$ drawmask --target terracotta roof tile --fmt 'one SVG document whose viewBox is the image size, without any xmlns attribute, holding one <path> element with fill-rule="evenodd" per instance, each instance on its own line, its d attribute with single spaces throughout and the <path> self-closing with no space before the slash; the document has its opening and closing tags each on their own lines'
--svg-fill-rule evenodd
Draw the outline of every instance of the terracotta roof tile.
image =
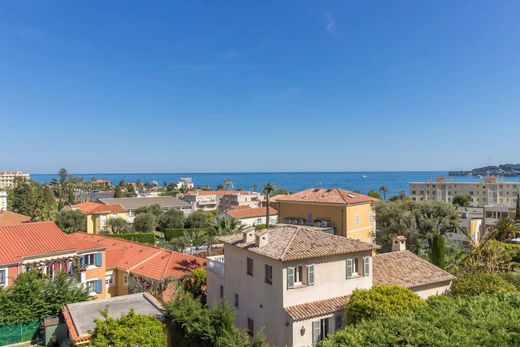
<svg viewBox="0 0 520 347">
<path fill-rule="evenodd" d="M 255 192 L 245 191 L 225 191 L 215 190 L 211 191 L 199 190 L 192 190 L 194 191 L 189 191 L 184 195 L 215 195 L 219 196 L 228 195 L 250 195 L 254 193 Z"/>
<path fill-rule="evenodd" d="M 258 234 L 268 232 L 268 244 L 262 247 L 256 247 L 254 242 L 244 243 L 242 233 L 220 237 L 220 241 L 242 248 L 246 248 L 250 251 L 283 261 L 314 258 L 333 255 L 346 254 L 366 251 L 378 249 L 376 245 L 330 234 L 307 227 L 293 226 L 278 226 L 255 233 Z"/>
<path fill-rule="evenodd" d="M 26 223 L 31 221 L 31 218 L 27 216 L 18 213 L 7 211 L 0 211 L 0 226 L 11 225 L 17 224 Z"/>
<path fill-rule="evenodd" d="M 24 257 L 45 254 L 49 254 L 67 251 L 73 252 L 101 248 L 97 244 L 86 241 L 82 242 L 74 242 L 69 235 L 63 233 L 55 223 L 51 221 L 46 222 L 24 223 L 16 225 L 2 226 L 0 228 L 0 259 L 0 264 L 17 263 L 21 261 Z"/>
<path fill-rule="evenodd" d="M 246 208 L 234 209 L 227 212 L 227 213 L 230 217 L 238 219 L 247 218 L 262 217 L 266 215 L 266 207 L 260 207 L 258 208 Z M 278 211 L 270 206 L 269 211 L 271 216 L 277 215 Z"/>
<path fill-rule="evenodd" d="M 373 260 L 373 285 L 383 284 L 388 285 L 397 285 L 412 288 L 420 286 L 454 280 L 454 276 L 423 259 L 409 251 L 398 251 L 386 253 L 376 255 Z"/>
<path fill-rule="evenodd" d="M 306 202 L 329 203 L 341 204 L 345 205 L 363 203 L 376 202 L 380 200 L 361 194 L 338 188 L 311 188 L 306 190 L 285 196 L 277 197 L 276 201 L 279 202 L 289 201 L 298 202 Z"/>
<path fill-rule="evenodd" d="M 118 204 L 109 204 L 107 205 L 99 203 L 91 202 L 82 202 L 69 207 L 72 209 L 77 209 L 86 214 L 105 213 L 122 213 L 126 212 L 122 205 Z"/>
<path fill-rule="evenodd" d="M 292 317 L 294 321 L 299 321 L 334 313 L 338 311 L 343 310 L 348 300 L 349 296 L 342 296 L 308 303 L 287 307 L 286 306 L 285 311 Z"/>
<path fill-rule="evenodd" d="M 69 235 L 77 240 L 88 240 L 96 244 L 106 247 L 106 268 L 119 268 L 146 277 L 159 280 L 171 277 L 177 278 L 185 276 L 194 268 L 204 266 L 205 262 L 203 258 L 193 256 L 168 250 L 162 248 L 139 243 L 107 236 L 95 235 L 84 233 L 76 233 Z"/>
</svg>

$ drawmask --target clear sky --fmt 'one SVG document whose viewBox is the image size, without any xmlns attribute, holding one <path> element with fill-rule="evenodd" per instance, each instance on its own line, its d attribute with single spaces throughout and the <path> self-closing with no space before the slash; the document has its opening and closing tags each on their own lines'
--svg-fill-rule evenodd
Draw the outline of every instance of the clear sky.
<svg viewBox="0 0 520 347">
<path fill-rule="evenodd" d="M 0 1 L 0 170 L 20 169 L 35 173 L 55 172 L 62 166 L 73 172 L 179 172 L 429 170 L 466 169 L 491 164 L 520 161 L 520 1 L 433 0 L 429 1 L 216 1 Z"/>
</svg>

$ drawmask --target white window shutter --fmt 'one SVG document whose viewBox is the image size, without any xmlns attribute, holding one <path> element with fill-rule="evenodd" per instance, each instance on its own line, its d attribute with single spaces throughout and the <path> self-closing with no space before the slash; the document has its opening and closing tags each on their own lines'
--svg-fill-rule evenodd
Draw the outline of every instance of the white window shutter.
<svg viewBox="0 0 520 347">
<path fill-rule="evenodd" d="M 310 264 L 312 265 L 307 265 L 307 285 L 314 285 L 314 264 Z"/>
<path fill-rule="evenodd" d="M 363 256 L 364 266 L 364 276 L 369 276 L 370 274 L 370 258 L 369 256 L 365 256 L 364 258 Z"/>
<path fill-rule="evenodd" d="M 346 264 L 346 275 L 347 279 L 350 278 L 352 278 L 353 268 L 353 259 L 347 259 Z"/>
<path fill-rule="evenodd" d="M 294 274 L 295 268 L 293 267 L 288 267 L 287 270 L 287 287 L 289 288 L 293 288 L 294 286 Z"/>
<path fill-rule="evenodd" d="M 319 319 L 318 321 L 313 321 L 312 324 L 312 333 L 313 343 L 315 344 L 319 342 L 321 338 L 320 323 Z"/>
</svg>

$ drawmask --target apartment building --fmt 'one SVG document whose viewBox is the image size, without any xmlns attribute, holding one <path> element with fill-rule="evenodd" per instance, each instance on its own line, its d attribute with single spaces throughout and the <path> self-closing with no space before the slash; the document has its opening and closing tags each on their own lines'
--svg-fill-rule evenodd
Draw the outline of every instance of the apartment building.
<svg viewBox="0 0 520 347">
<path fill-rule="evenodd" d="M 183 200 L 191 204 L 196 210 L 213 211 L 217 210 L 220 212 L 225 212 L 236 206 L 247 206 L 253 208 L 261 206 L 263 199 L 263 195 L 257 192 L 245 191 L 222 191 L 218 190 L 212 191 L 195 190 L 188 192 L 181 197 Z"/>
<path fill-rule="evenodd" d="M 283 223 L 332 228 L 334 234 L 367 242 L 372 242 L 376 228 L 376 224 L 374 204 L 380 200 L 365 195 L 337 188 L 311 188 L 303 191 L 288 195 L 277 196 L 276 203 L 276 208 L 278 211 L 279 222 Z"/>
<path fill-rule="evenodd" d="M 445 178 L 441 177 L 431 182 L 409 182 L 410 198 L 415 201 L 434 200 L 440 200 L 451 203 L 456 195 L 465 195 L 471 197 L 471 206 L 476 207 L 482 207 L 495 204 L 511 206 L 515 206 L 518 194 L 520 193 L 520 182 L 505 182 L 497 181 L 497 177 L 487 177 L 481 181 L 477 182 L 448 182 Z"/>
<path fill-rule="evenodd" d="M 67 234 L 61 231 L 54 222 L 37 222 L 6 226 L 0 226 L 0 280 L 0 286 L 10 286 L 19 274 L 30 269 L 36 269 L 53 278 L 59 271 L 63 271 L 87 287 L 93 297 L 103 298 L 153 290 L 161 292 L 164 299 L 169 299 L 173 293 L 175 282 L 190 273 L 192 269 L 206 265 L 204 259 L 157 247 L 111 237 L 82 233 Z"/>
<path fill-rule="evenodd" d="M 264 207 L 251 208 L 246 206 L 239 206 L 235 208 L 230 210 L 226 214 L 230 217 L 238 220 L 240 224 L 248 226 L 254 226 L 259 225 L 266 224 L 267 219 L 266 213 L 268 208 Z M 275 225 L 278 221 L 278 212 L 273 208 L 269 206 L 269 221 L 270 225 Z"/>
<path fill-rule="evenodd" d="M 87 228 L 86 232 L 90 234 L 96 234 L 107 231 L 107 221 L 113 218 L 121 218 L 127 221 L 127 212 L 120 204 L 111 204 L 107 205 L 93 202 L 83 202 L 71 206 L 66 209 L 77 210 L 85 214 L 87 223 L 86 224 Z"/>
<path fill-rule="evenodd" d="M 7 192 L 5 191 L 0 191 L 0 212 L 5 211 L 7 211 Z"/>
<path fill-rule="evenodd" d="M 15 180 L 17 177 L 21 177 L 28 180 L 30 179 L 30 175 L 22 172 L 23 171 L 17 171 L 13 172 L 0 172 L 0 190 L 14 187 Z"/>
<path fill-rule="evenodd" d="M 210 307 L 215 305 L 221 300 L 225 300 L 236 309 L 235 325 L 248 331 L 251 336 L 262 330 L 271 344 L 277 346 L 311 346 L 343 326 L 343 311 L 349 296 L 355 289 L 367 289 L 376 284 L 400 285 L 411 289 L 423 297 L 445 292 L 450 286 L 453 276 L 405 250 L 405 238 L 396 239 L 393 254 L 375 255 L 377 245 L 328 234 L 306 227 L 285 225 L 259 231 L 249 231 L 220 238 L 224 245 L 224 256 L 207 257 L 207 300 Z"/>
</svg>

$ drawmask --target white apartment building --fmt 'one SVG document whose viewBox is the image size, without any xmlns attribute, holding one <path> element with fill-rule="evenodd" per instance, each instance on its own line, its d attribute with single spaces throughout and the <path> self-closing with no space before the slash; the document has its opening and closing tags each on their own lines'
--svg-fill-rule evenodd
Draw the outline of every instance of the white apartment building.
<svg viewBox="0 0 520 347">
<path fill-rule="evenodd" d="M 240 224 L 248 226 L 254 226 L 259 225 L 266 224 L 266 207 L 262 207 L 252 208 L 245 206 L 241 206 L 227 211 L 226 214 L 230 217 L 238 220 Z M 269 221 L 270 225 L 278 224 L 278 211 L 270 206 L 269 211 Z"/>
<path fill-rule="evenodd" d="M 7 192 L 5 191 L 0 191 L 0 212 L 5 211 L 7 211 Z"/>
<path fill-rule="evenodd" d="M 0 172 L 0 189 L 4 189 L 14 187 L 15 179 L 16 177 L 20 177 L 24 178 L 28 180 L 30 179 L 30 175 L 22 172 L 23 171 L 18 171 L 14 172 Z"/>
<path fill-rule="evenodd" d="M 263 200 L 262 194 L 256 192 L 246 191 L 221 191 L 215 190 L 215 191 L 193 190 L 195 191 L 190 191 L 180 197 L 182 199 L 190 203 L 196 210 L 211 211 L 217 210 L 221 212 L 225 212 L 235 206 L 239 206 L 260 207 Z"/>
<path fill-rule="evenodd" d="M 518 194 L 520 193 L 520 182 L 498 182 L 496 177 L 488 177 L 480 182 L 448 182 L 443 178 L 438 178 L 434 181 L 430 182 L 409 182 L 410 198 L 415 201 L 432 200 L 441 200 L 451 203 L 456 195 L 466 195 L 471 197 L 471 205 L 475 207 L 482 207 L 486 205 L 498 204 L 502 205 L 515 206 Z"/>
<path fill-rule="evenodd" d="M 235 324 L 252 335 L 262 330 L 271 344 L 275 346 L 311 346 L 341 327 L 344 308 L 350 294 L 357 288 L 367 289 L 376 284 L 400 285 L 410 288 L 424 298 L 445 292 L 451 284 L 453 276 L 405 250 L 405 238 L 395 239 L 395 252 L 375 255 L 376 245 L 325 233 L 300 226 L 286 226 L 275 227 L 257 232 L 252 231 L 221 237 L 224 247 L 224 256 L 208 257 L 207 262 L 207 297 L 209 307 L 224 299 L 236 309 Z"/>
</svg>

